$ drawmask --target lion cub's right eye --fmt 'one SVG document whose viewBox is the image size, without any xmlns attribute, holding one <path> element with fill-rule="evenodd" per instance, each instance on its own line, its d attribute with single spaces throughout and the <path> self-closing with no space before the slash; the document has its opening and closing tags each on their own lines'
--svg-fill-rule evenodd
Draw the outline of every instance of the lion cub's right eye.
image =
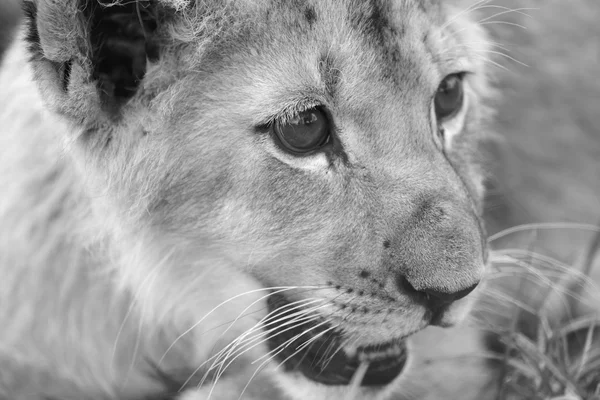
<svg viewBox="0 0 600 400">
<path fill-rule="evenodd" d="M 439 86 L 434 101 L 435 111 L 438 121 L 448 120 L 457 114 L 463 105 L 464 95 L 462 76 L 461 74 L 452 74 L 445 77 Z"/>
<path fill-rule="evenodd" d="M 330 135 L 329 122 L 327 117 L 321 109 L 313 108 L 299 113 L 294 117 L 284 122 L 276 121 L 274 125 L 274 131 L 276 138 L 284 149 L 292 153 L 307 153 L 318 149 L 327 143 Z"/>
</svg>

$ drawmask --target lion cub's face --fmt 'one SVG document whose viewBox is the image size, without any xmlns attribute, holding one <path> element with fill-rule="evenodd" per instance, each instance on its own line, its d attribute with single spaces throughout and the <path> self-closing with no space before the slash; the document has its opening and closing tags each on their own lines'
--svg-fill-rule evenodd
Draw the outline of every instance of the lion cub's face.
<svg viewBox="0 0 600 400">
<path fill-rule="evenodd" d="M 107 223 L 122 237 L 139 237 L 141 249 L 161 260 L 161 299 L 180 292 L 206 291 L 202 277 L 220 268 L 234 280 L 248 277 L 262 288 L 273 288 L 263 300 L 271 313 L 264 323 L 270 331 L 269 347 L 290 370 L 298 370 L 311 379 L 328 384 L 347 384 L 362 360 L 372 361 L 362 385 L 387 384 L 400 373 L 406 357 L 403 339 L 430 324 L 449 325 L 455 323 L 454 302 L 466 296 L 479 283 L 484 269 L 485 243 L 479 215 L 482 200 L 481 177 L 476 163 L 485 88 L 480 30 L 436 1 L 305 1 L 295 2 L 243 1 L 224 6 L 209 2 L 176 10 L 165 1 L 145 4 L 138 22 L 144 35 L 122 33 L 113 39 L 129 46 L 127 56 L 105 61 L 121 50 L 94 30 L 118 29 L 132 7 L 87 8 L 88 18 L 72 20 L 48 2 L 40 0 L 37 13 L 64 17 L 66 27 L 93 21 L 61 36 L 37 17 L 42 53 L 56 65 L 56 84 L 45 88 L 56 110 L 74 121 L 80 134 L 77 140 L 88 176 L 105 191 L 98 208 L 114 217 Z M 125 277 L 156 273 L 153 263 L 131 266 L 124 262 Z M 82 51 L 85 41 L 72 41 L 75 34 L 88 35 L 89 49 Z"/>
</svg>

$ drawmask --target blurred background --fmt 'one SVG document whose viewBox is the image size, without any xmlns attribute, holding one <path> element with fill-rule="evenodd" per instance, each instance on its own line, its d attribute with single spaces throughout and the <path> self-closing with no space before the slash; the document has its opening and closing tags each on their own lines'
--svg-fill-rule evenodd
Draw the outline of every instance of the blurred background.
<svg viewBox="0 0 600 400">
<path fill-rule="evenodd" d="M 17 0 L 0 0 L 0 61 L 9 43 L 13 36 L 16 27 L 20 19 L 20 9 Z"/>
</svg>

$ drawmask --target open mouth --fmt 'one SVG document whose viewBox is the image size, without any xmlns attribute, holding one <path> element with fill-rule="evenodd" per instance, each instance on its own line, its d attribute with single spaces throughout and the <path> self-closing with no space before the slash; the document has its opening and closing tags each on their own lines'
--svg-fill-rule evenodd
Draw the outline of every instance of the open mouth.
<svg viewBox="0 0 600 400">
<path fill-rule="evenodd" d="M 363 347 L 359 347 L 353 355 L 346 354 L 341 348 L 343 341 L 342 334 L 323 321 L 304 322 L 284 324 L 274 329 L 268 340 L 269 348 L 274 355 L 275 360 L 283 365 L 287 371 L 296 371 L 300 372 L 309 379 L 327 385 L 348 385 L 363 362 L 368 362 L 368 367 L 359 385 L 363 386 L 382 386 L 391 383 L 403 370 L 407 357 L 407 351 L 406 344 L 401 340 Z M 284 296 L 276 294 L 269 297 L 268 302 L 269 311 L 282 318 L 289 316 L 290 320 L 297 311 L 285 306 L 289 304 Z"/>
</svg>

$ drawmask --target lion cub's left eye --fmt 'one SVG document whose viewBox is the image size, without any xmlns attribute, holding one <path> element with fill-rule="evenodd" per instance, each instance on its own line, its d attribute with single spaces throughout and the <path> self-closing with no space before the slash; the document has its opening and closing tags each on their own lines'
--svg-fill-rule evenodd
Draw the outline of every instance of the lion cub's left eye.
<svg viewBox="0 0 600 400">
<path fill-rule="evenodd" d="M 462 107 L 464 99 L 463 83 L 462 74 L 452 74 L 445 77 L 439 86 L 435 96 L 434 104 L 435 108 L 435 113 L 438 121 L 446 120 L 456 115 Z"/>
<path fill-rule="evenodd" d="M 313 108 L 299 113 L 294 117 L 284 122 L 275 122 L 274 127 L 274 131 L 277 138 L 283 147 L 287 150 L 293 153 L 305 153 L 316 150 L 327 143 L 329 136 L 329 123 L 327 118 L 323 111 L 317 108 Z"/>
</svg>

